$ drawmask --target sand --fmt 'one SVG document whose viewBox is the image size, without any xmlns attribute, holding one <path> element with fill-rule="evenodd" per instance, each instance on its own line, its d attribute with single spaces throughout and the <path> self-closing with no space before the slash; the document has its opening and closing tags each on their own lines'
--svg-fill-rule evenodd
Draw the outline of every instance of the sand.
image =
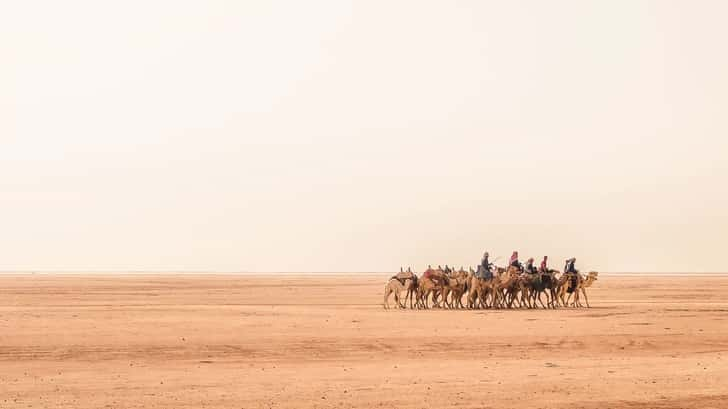
<svg viewBox="0 0 728 409">
<path fill-rule="evenodd" d="M 0 276 L 0 408 L 369 408 L 373 407 L 430 408 L 455 406 L 469 408 L 728 408 L 728 277 L 623 277 L 603 275 L 590 291 L 591 309 L 483 311 L 385 311 L 380 307 L 385 275 L 166 275 L 30 275 Z"/>
</svg>

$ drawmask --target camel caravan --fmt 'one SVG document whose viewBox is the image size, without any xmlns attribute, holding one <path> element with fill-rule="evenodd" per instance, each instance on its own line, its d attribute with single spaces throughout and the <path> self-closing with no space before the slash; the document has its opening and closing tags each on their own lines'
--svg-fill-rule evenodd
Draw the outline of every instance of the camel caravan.
<svg viewBox="0 0 728 409">
<path fill-rule="evenodd" d="M 420 277 L 409 268 L 391 277 L 385 286 L 383 307 L 389 309 L 389 299 L 393 294 L 395 306 L 399 308 L 422 309 L 436 308 L 457 309 L 472 309 L 535 308 L 584 307 L 581 301 L 582 295 L 587 308 L 589 304 L 586 290 L 597 280 L 598 273 L 593 271 L 583 276 L 575 267 L 576 258 L 566 260 L 564 272 L 548 268 L 547 263 L 548 258 L 544 257 L 539 268 L 534 267 L 532 257 L 523 265 L 518 260 L 518 253 L 514 252 L 507 267 L 499 267 L 489 262 L 487 251 L 477 269 L 470 268 L 456 270 L 448 266 L 433 268 L 429 266 Z"/>
</svg>

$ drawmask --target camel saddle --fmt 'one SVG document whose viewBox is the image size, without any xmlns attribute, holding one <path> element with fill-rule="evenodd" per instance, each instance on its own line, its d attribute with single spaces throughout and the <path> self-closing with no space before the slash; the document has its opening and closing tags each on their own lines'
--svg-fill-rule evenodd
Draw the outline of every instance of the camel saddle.
<svg viewBox="0 0 728 409">
<path fill-rule="evenodd" d="M 398 281 L 404 286 L 406 281 L 406 280 L 410 279 L 410 280 L 414 279 L 414 273 L 410 272 L 401 272 L 391 277 L 390 279 L 394 279 Z"/>
</svg>

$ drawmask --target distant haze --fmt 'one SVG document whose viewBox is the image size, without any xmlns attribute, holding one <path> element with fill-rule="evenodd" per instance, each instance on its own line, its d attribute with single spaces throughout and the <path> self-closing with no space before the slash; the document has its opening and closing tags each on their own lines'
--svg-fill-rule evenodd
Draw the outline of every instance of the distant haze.
<svg viewBox="0 0 728 409">
<path fill-rule="evenodd" d="M 710 1 L 333 1 L 16 1 L 0 5 L 0 270 L 390 271 L 409 264 L 420 271 L 428 264 L 475 265 L 486 248 L 495 257 L 519 250 L 523 257 L 550 255 L 557 269 L 568 255 L 577 257 L 577 267 L 605 271 L 722 271 L 728 238 L 728 2 Z"/>
</svg>

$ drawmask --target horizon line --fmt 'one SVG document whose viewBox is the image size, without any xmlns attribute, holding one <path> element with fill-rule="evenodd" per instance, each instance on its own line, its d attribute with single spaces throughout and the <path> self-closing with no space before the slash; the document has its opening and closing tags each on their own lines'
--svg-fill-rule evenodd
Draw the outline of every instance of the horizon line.
<svg viewBox="0 0 728 409">
<path fill-rule="evenodd" d="M 387 274 L 397 273 L 399 271 L 394 270 L 390 271 L 256 271 L 234 270 L 0 270 L 0 275 L 10 275 L 14 274 L 21 275 L 46 274 L 53 275 L 53 274 L 66 275 L 77 274 L 81 275 L 86 274 L 113 274 L 122 275 L 127 274 L 132 275 L 173 274 L 192 275 L 196 274 L 203 275 L 253 275 L 258 274 L 262 275 L 275 274 L 326 275 Z M 619 272 L 597 271 L 601 274 L 612 275 L 638 275 L 642 274 L 651 275 L 728 275 L 728 271 L 675 272 L 663 271 L 635 271 L 629 272 L 625 271 Z M 583 270 L 582 273 L 596 270 Z"/>
</svg>

